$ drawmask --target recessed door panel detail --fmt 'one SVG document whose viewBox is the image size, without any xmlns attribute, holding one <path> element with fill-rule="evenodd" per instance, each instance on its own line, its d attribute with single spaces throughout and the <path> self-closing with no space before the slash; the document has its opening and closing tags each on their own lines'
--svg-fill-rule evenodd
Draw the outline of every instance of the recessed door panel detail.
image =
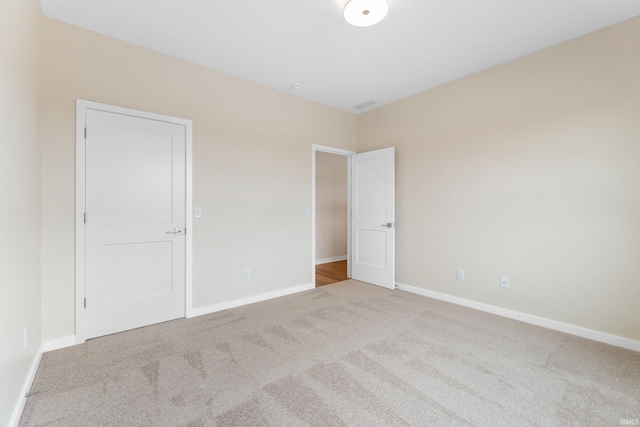
<svg viewBox="0 0 640 427">
<path fill-rule="evenodd" d="M 110 127 L 105 127 L 103 137 L 105 141 L 102 166 L 105 179 L 103 188 L 104 202 L 104 221 L 108 224 L 123 224 L 168 223 L 172 222 L 172 181 L 173 143 L 171 135 L 153 134 L 134 130 Z"/>
<path fill-rule="evenodd" d="M 104 262 L 103 267 L 104 280 L 106 284 L 103 300 L 105 304 L 110 304 L 144 298 L 152 298 L 157 296 L 170 294 L 172 290 L 172 242 L 168 241 L 158 242 L 138 243 L 105 245 L 103 249 Z"/>
<path fill-rule="evenodd" d="M 356 259 L 358 263 L 365 264 L 375 267 L 386 268 L 386 232 L 381 230 L 371 230 L 361 229 L 357 231 L 357 254 Z"/>
<path fill-rule="evenodd" d="M 377 218 L 384 219 L 387 217 L 386 194 L 386 178 L 387 174 L 386 165 L 386 160 L 383 158 L 375 158 L 368 160 L 364 160 L 359 163 L 358 168 L 356 195 L 357 199 L 357 214 L 358 218 Z"/>
</svg>

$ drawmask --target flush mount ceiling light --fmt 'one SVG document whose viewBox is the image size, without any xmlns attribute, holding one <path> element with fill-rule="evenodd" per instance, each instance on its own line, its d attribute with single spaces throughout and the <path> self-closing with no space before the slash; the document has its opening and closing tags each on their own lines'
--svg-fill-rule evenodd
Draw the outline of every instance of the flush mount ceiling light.
<svg viewBox="0 0 640 427">
<path fill-rule="evenodd" d="M 383 20 L 388 13 L 389 7 L 387 0 L 350 0 L 344 8 L 344 16 L 347 22 L 355 26 L 364 27 L 373 25 Z"/>
</svg>

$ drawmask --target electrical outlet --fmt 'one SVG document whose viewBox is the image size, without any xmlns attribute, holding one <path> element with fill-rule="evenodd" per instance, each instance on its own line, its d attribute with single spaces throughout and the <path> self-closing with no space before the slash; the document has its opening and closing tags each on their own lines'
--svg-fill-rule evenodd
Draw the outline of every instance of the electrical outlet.
<svg viewBox="0 0 640 427">
<path fill-rule="evenodd" d="M 459 280 L 463 281 L 464 279 L 464 275 L 465 273 L 463 269 L 458 269 L 457 272 L 457 280 Z"/>
<path fill-rule="evenodd" d="M 510 284 L 509 283 L 509 277 L 505 276 L 501 276 L 500 280 L 500 284 L 502 288 L 509 288 Z"/>
<path fill-rule="evenodd" d="M 27 346 L 27 327 L 23 328 L 23 347 L 26 348 Z"/>
<path fill-rule="evenodd" d="M 244 280 L 249 280 L 251 277 L 251 269 L 245 269 L 244 272 Z"/>
<path fill-rule="evenodd" d="M 325 247 L 325 242 L 321 242 L 321 248 L 324 249 Z"/>
</svg>

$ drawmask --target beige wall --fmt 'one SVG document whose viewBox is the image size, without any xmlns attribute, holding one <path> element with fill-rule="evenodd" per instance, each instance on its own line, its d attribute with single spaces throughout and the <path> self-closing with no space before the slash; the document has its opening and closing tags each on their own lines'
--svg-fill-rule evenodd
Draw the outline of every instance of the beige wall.
<svg viewBox="0 0 640 427">
<path fill-rule="evenodd" d="M 347 157 L 340 155 L 321 152 L 316 152 L 316 260 L 324 260 L 330 258 L 347 257 Z"/>
<path fill-rule="evenodd" d="M 42 207 L 43 331 L 45 340 L 74 334 L 74 213 L 75 99 L 79 98 L 190 119 L 194 128 L 194 206 L 203 207 L 203 218 L 194 220 L 194 306 L 199 307 L 313 282 L 309 265 L 311 258 L 311 216 L 305 216 L 305 207 L 311 207 L 311 145 L 320 144 L 355 150 L 356 136 L 356 116 L 236 78 L 52 20 L 41 18 Z M 252 280 L 243 280 L 244 268 L 252 268 Z"/>
<path fill-rule="evenodd" d="M 0 127 L 2 134 L 0 149 L 0 222 L 2 226 L 0 241 L 0 325 L 0 425 L 8 425 L 13 410 L 21 398 L 20 394 L 40 345 L 41 336 L 40 319 L 40 258 L 39 254 L 40 218 L 38 104 L 38 52 L 39 6 L 36 0 L 9 0 L 3 2 L 0 19 Z M 23 348 L 23 328 L 27 328 L 28 348 Z"/>
<path fill-rule="evenodd" d="M 402 283 L 634 339 L 640 338 L 640 81 L 640 17 L 358 116 L 358 151 L 393 145 L 397 146 L 397 281 Z M 510 276 L 512 288 L 503 291 L 498 284 L 500 275 Z M 456 281 L 456 268 L 466 269 L 466 281 Z"/>
</svg>

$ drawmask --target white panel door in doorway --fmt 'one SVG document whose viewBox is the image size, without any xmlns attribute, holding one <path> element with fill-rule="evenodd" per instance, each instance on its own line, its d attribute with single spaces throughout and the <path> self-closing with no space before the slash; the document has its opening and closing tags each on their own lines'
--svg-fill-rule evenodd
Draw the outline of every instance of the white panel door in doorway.
<svg viewBox="0 0 640 427">
<path fill-rule="evenodd" d="M 351 195 L 352 199 L 351 231 L 352 235 L 351 278 L 391 289 L 395 288 L 395 151 L 394 147 L 382 149 L 352 155 Z"/>
<path fill-rule="evenodd" d="M 85 258 L 86 338 L 96 337 L 178 318 L 185 316 L 185 244 L 186 188 L 185 183 L 186 147 L 185 126 L 178 124 L 87 108 L 85 117 L 86 135 Z"/>
</svg>

